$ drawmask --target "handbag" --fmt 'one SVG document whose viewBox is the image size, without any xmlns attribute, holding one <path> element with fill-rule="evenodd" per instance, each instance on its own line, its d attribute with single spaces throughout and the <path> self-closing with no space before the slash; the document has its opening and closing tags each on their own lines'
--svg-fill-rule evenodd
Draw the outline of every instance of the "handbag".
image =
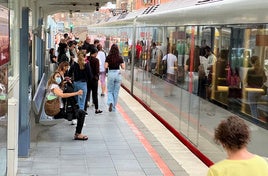
<svg viewBox="0 0 268 176">
<path fill-rule="evenodd" d="M 49 116 L 53 116 L 57 115 L 60 111 L 60 101 L 58 96 L 57 98 L 55 98 L 51 100 L 49 100 L 46 98 L 44 107 L 45 111 L 45 113 Z"/>
<path fill-rule="evenodd" d="M 53 96 L 53 99 L 47 98 L 51 95 L 47 94 L 45 100 L 44 107 L 45 113 L 49 116 L 53 116 L 57 115 L 60 111 L 60 100 L 58 96 L 55 99 Z"/>
</svg>

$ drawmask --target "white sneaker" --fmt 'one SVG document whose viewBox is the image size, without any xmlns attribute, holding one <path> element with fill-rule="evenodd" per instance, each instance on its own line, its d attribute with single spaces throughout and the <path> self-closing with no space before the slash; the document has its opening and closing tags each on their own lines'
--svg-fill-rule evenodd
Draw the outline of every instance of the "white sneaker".
<svg viewBox="0 0 268 176">
<path fill-rule="evenodd" d="M 77 119 L 73 119 L 71 124 L 74 125 L 78 124 L 77 123 Z"/>
</svg>

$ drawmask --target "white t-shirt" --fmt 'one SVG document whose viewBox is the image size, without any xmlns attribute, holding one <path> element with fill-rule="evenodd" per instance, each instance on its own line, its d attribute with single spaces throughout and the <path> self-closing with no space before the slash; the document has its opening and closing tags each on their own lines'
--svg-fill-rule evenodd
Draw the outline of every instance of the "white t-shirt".
<svg viewBox="0 0 268 176">
<path fill-rule="evenodd" d="M 55 84 L 51 84 L 50 87 L 50 91 L 48 93 L 47 98 L 51 97 L 50 98 L 50 99 L 57 98 L 57 95 L 52 92 L 53 89 L 56 88 L 60 89 L 59 85 Z M 64 106 L 62 100 L 61 96 L 60 98 L 59 96 L 60 102 L 60 108 L 63 108 Z"/>
<path fill-rule="evenodd" d="M 172 74 L 176 73 L 175 72 L 174 70 L 175 64 L 176 60 L 177 62 L 177 57 L 174 55 L 170 53 L 166 55 L 162 58 L 163 62 L 165 60 L 167 60 L 167 73 Z"/>
<path fill-rule="evenodd" d="M 209 71 L 207 70 L 208 64 L 208 59 L 206 57 L 202 56 L 200 56 L 200 65 L 203 65 L 205 73 L 206 73 L 206 77 L 208 75 Z"/>
<path fill-rule="evenodd" d="M 105 72 L 106 68 L 105 70 L 105 64 L 106 56 L 105 52 L 101 51 L 98 51 L 98 53 L 96 57 L 99 59 L 100 72 Z"/>
<path fill-rule="evenodd" d="M 207 59 L 208 59 L 208 66 L 210 66 L 214 65 L 214 64 L 217 60 L 215 56 L 216 55 L 210 54 Z"/>
</svg>

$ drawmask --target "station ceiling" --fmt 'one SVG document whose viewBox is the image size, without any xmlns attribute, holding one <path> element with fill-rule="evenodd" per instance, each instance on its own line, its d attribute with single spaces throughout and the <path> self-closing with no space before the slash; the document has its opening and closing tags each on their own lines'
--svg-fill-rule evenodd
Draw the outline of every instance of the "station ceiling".
<svg viewBox="0 0 268 176">
<path fill-rule="evenodd" d="M 108 2 L 116 3 L 115 2 L 115 0 L 72 0 L 37 0 L 36 3 L 37 6 L 42 8 L 45 14 L 49 15 L 54 14 L 60 12 L 71 12 L 69 11 L 76 12 L 93 12 L 102 6 L 103 6 Z"/>
</svg>

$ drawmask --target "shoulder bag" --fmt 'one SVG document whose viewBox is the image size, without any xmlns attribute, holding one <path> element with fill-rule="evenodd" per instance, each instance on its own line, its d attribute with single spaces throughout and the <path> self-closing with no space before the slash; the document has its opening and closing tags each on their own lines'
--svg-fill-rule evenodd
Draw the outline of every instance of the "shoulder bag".
<svg viewBox="0 0 268 176">
<path fill-rule="evenodd" d="M 60 100 L 58 96 L 55 98 L 50 100 L 49 98 L 48 100 L 48 96 L 50 95 L 46 95 L 45 100 L 44 107 L 45 113 L 49 116 L 53 116 L 57 115 L 60 111 Z"/>
</svg>

